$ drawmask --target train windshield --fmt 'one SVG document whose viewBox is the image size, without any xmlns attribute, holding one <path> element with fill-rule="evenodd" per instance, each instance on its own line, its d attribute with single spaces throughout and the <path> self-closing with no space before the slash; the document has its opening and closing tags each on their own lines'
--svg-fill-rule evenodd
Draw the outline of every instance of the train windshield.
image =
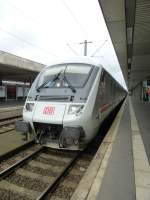
<svg viewBox="0 0 150 200">
<path fill-rule="evenodd" d="M 39 79 L 38 86 L 38 88 L 55 88 L 70 87 L 74 88 L 83 87 L 88 79 L 89 76 L 92 68 L 92 66 L 83 64 L 65 64 L 63 65 L 59 65 L 50 67 L 45 70 L 41 75 Z"/>
</svg>

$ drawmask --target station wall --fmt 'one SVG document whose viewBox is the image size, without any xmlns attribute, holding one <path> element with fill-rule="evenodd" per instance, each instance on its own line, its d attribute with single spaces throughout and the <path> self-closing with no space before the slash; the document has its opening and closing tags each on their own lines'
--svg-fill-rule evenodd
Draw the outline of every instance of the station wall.
<svg viewBox="0 0 150 200">
<path fill-rule="evenodd" d="M 150 80 L 145 80 L 139 84 L 133 91 L 132 94 L 132 98 L 133 98 L 137 100 L 139 100 L 143 102 L 150 102 Z"/>
<path fill-rule="evenodd" d="M 6 85 L 1 85 L 0 88 L 0 101 L 6 100 L 4 101 L 11 100 L 22 100 L 26 98 L 29 91 L 30 87 L 26 85 L 20 85 L 4 84 Z"/>
</svg>

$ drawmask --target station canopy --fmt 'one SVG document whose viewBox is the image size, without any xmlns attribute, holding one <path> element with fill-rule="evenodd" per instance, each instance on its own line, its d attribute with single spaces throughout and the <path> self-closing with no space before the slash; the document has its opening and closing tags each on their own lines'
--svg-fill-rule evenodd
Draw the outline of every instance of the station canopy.
<svg viewBox="0 0 150 200">
<path fill-rule="evenodd" d="M 3 80 L 13 81 L 30 82 L 33 80 L 42 69 L 45 66 L 39 63 L 34 62 L 30 60 L 19 57 L 12 54 L 7 53 L 2 51 L 0 51 L 0 82 Z"/>
<path fill-rule="evenodd" d="M 144 80 L 150 79 L 150 1 L 148 0 L 99 0 L 99 3 L 102 9 L 103 14 L 115 49 L 123 74 L 129 90 L 133 90 Z"/>
</svg>

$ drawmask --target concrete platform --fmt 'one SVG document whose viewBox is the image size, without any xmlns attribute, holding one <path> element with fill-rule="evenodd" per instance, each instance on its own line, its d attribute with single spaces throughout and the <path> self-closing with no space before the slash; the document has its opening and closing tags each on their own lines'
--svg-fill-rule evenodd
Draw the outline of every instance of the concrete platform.
<svg viewBox="0 0 150 200">
<path fill-rule="evenodd" d="M 127 98 L 117 116 L 105 138 L 96 155 L 80 183 L 73 196 L 71 200 L 114 200 L 150 200 L 150 167 L 149 163 L 150 157 L 150 114 L 150 104 L 137 103 Z"/>
<path fill-rule="evenodd" d="M 18 133 L 14 130 L 13 131 L 0 134 L 0 159 L 1 157 L 1 156 L 27 143 L 24 139 L 24 136 Z M 0 120 L 6 120 L 8 118 L 17 117 L 22 115 L 22 112 L 24 101 L 8 101 L 6 102 L 0 102 Z M 1 121 L 0 124 L 1 124 L 5 121 Z"/>
<path fill-rule="evenodd" d="M 132 102 L 134 109 L 136 117 L 140 131 L 142 137 L 146 152 L 148 157 L 149 162 L 150 164 L 150 103 L 146 102 L 137 102 L 136 100 L 132 100 Z"/>
<path fill-rule="evenodd" d="M 5 120 L 9 118 L 13 118 L 15 117 L 22 116 L 23 107 L 24 103 L 23 101 L 13 101 L 9 102 L 4 102 L 2 103 L 1 101 L 0 106 L 0 120 Z"/>
<path fill-rule="evenodd" d="M 28 140 L 28 142 L 24 140 L 24 136 L 19 133 L 18 133 L 15 131 L 10 131 L 12 132 L 3 133 L 5 134 L 0 134 L 0 157 L 1 157 L 5 154 L 25 144 L 29 142 Z"/>
<path fill-rule="evenodd" d="M 23 106 L 25 102 L 26 101 L 20 100 L 21 101 L 13 100 L 9 100 L 7 101 L 0 101 L 0 108 L 6 108 L 19 106 Z"/>
</svg>

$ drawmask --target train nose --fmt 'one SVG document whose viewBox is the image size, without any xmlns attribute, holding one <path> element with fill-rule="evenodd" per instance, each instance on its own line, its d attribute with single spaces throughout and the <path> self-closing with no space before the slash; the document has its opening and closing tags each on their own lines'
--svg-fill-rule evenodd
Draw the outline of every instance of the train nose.
<svg viewBox="0 0 150 200">
<path fill-rule="evenodd" d="M 33 116 L 33 121 L 36 122 L 51 123 L 58 124 L 62 124 L 63 120 L 63 117 L 65 112 L 66 106 L 64 104 L 60 104 L 48 102 L 47 103 L 43 102 L 37 102 L 36 108 L 35 108 Z"/>
</svg>

